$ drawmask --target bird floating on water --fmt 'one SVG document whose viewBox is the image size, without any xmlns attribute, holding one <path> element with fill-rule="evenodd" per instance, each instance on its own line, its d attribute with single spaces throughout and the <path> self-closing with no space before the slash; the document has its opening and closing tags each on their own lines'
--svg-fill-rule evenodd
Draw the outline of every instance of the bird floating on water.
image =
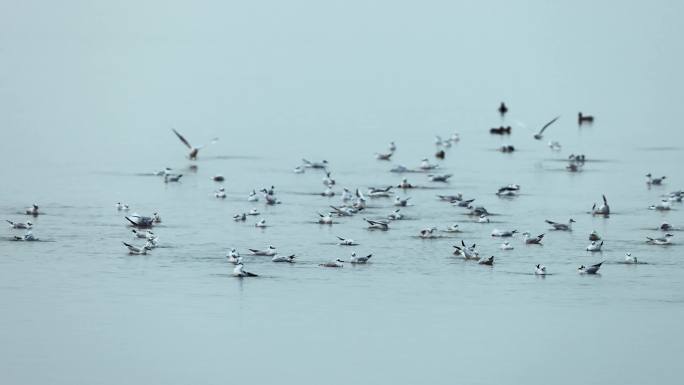
<svg viewBox="0 0 684 385">
<path fill-rule="evenodd" d="M 15 222 L 8 220 L 6 220 L 10 225 L 11 228 L 16 229 L 31 229 L 33 225 L 31 221 L 28 221 L 24 223 L 22 222 Z"/>
<path fill-rule="evenodd" d="M 601 215 L 608 216 L 610 213 L 610 209 L 605 195 L 603 195 L 602 194 L 603 204 L 599 206 L 595 202 L 594 204 L 591 211 L 592 215 Z"/>
<path fill-rule="evenodd" d="M 587 266 L 582 265 L 578 268 L 578 272 L 581 274 L 597 274 L 603 262 L 600 262 L 600 263 L 593 265 L 587 267 Z"/>
<path fill-rule="evenodd" d="M 238 262 L 235 267 L 233 271 L 233 276 L 240 278 L 251 277 L 258 277 L 258 275 L 244 270 L 243 269 L 244 264 L 242 262 Z"/>
<path fill-rule="evenodd" d="M 536 237 L 532 237 L 530 233 L 529 232 L 525 232 L 521 235 L 523 235 L 523 239 L 525 244 L 530 244 L 541 245 L 543 240 L 544 234 L 537 235 Z"/>
<path fill-rule="evenodd" d="M 357 257 L 356 253 L 352 252 L 349 263 L 354 264 L 366 264 L 372 256 L 372 254 L 366 255 L 368 256 L 363 256 Z"/>
<path fill-rule="evenodd" d="M 319 264 L 319 266 L 323 267 L 334 268 L 341 268 L 345 265 L 343 265 L 344 261 L 338 258 L 339 259 L 337 259 L 333 261 Z"/>
<path fill-rule="evenodd" d="M 360 245 L 353 240 L 354 239 L 349 239 L 338 236 L 337 237 L 340 242 L 338 242 L 338 245 L 345 246 L 355 246 Z"/>
<path fill-rule="evenodd" d="M 272 262 L 283 263 L 281 262 L 288 263 L 295 263 L 296 256 L 293 253 L 292 255 L 286 256 L 279 256 L 277 255 L 272 258 Z"/>
<path fill-rule="evenodd" d="M 651 173 L 649 173 L 646 175 L 647 179 L 646 183 L 649 185 L 662 185 L 663 182 L 666 178 L 666 176 L 663 176 L 659 178 L 653 178 Z"/>
<path fill-rule="evenodd" d="M 270 245 L 269 245 L 267 249 L 263 250 L 255 249 L 247 249 L 253 254 L 251 255 L 260 256 L 272 256 L 276 255 L 276 248 Z"/>
<path fill-rule="evenodd" d="M 565 231 L 571 231 L 572 229 L 572 223 L 573 223 L 577 222 L 573 219 L 571 217 L 566 225 L 565 223 L 560 223 L 548 220 L 544 221 L 549 224 L 553 227 L 554 230 Z"/>
<path fill-rule="evenodd" d="M 587 251 L 592 252 L 600 252 L 602 247 L 604 243 L 603 241 L 598 242 L 596 241 L 591 241 L 591 242 L 586 248 Z"/>
<path fill-rule="evenodd" d="M 664 235 L 664 237 L 657 238 L 645 237 L 647 238 L 647 242 L 648 244 L 657 245 L 667 245 L 671 244 L 671 240 L 673 236 L 674 235 L 669 233 Z"/>
</svg>

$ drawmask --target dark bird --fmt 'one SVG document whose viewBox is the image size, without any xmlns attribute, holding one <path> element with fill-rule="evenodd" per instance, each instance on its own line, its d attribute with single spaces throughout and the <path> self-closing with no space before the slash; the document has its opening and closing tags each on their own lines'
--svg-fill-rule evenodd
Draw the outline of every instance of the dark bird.
<svg viewBox="0 0 684 385">
<path fill-rule="evenodd" d="M 594 117 L 590 115 L 583 115 L 582 112 L 579 112 L 578 115 L 578 125 L 586 124 L 590 124 L 593 123 L 594 119 Z"/>
<path fill-rule="evenodd" d="M 508 109 L 504 102 L 501 102 L 499 107 L 498 110 L 501 116 L 503 117 L 508 111 Z"/>
</svg>

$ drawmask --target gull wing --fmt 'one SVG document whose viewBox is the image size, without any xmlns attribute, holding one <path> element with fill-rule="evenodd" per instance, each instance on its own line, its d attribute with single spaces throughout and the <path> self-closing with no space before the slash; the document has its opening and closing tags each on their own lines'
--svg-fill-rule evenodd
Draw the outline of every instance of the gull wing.
<svg viewBox="0 0 684 385">
<path fill-rule="evenodd" d="M 183 143 L 190 149 L 192 149 L 193 148 L 189 142 L 178 132 L 174 129 L 172 129 L 172 130 L 181 141 Z"/>
</svg>

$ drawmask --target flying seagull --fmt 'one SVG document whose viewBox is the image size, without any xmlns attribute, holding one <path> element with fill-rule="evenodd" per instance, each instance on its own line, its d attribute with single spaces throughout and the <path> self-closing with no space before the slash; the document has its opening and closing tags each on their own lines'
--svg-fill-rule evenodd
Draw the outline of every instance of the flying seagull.
<svg viewBox="0 0 684 385">
<path fill-rule="evenodd" d="M 191 160 L 196 160 L 199 150 L 205 146 L 203 146 L 193 147 L 179 132 L 174 129 L 172 129 L 172 130 L 180 140 L 183 144 L 184 144 L 190 149 L 190 153 L 188 154 L 188 158 Z M 211 143 L 212 144 L 213 144 L 218 141 L 218 138 L 214 138 Z"/>
<path fill-rule="evenodd" d="M 543 133 L 547 127 L 548 127 L 552 124 L 558 119 L 561 117 L 559 116 L 557 116 L 557 117 L 545 124 L 538 133 L 534 135 L 534 138 L 538 140 L 541 140 L 543 136 Z"/>
</svg>

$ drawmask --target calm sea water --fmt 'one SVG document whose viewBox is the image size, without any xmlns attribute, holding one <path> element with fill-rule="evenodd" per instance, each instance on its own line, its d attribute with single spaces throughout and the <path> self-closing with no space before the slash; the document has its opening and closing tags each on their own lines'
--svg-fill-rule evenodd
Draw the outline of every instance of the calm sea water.
<svg viewBox="0 0 684 385">
<path fill-rule="evenodd" d="M 678 171 L 684 157 L 678 111 L 683 81 L 678 43 L 680 5 L 633 6 L 617 19 L 608 8 L 587 16 L 571 4 L 515 9 L 507 5 L 398 7 L 387 20 L 378 4 L 359 14 L 351 9 L 302 4 L 300 12 L 275 5 L 267 17 L 251 6 L 211 6 L 230 15 L 225 26 L 216 12 L 176 5 L 159 26 L 171 29 L 187 10 L 191 24 L 167 36 L 146 28 L 152 8 L 133 14 L 121 9 L 74 8 L 87 17 L 75 28 L 41 13 L 31 26 L 38 32 L 41 19 L 57 29 L 52 35 L 27 35 L 15 42 L 2 37 L 7 59 L 3 69 L 0 213 L 3 219 L 26 220 L 22 209 L 35 201 L 45 214 L 33 219 L 37 242 L 10 242 L 18 230 L 2 229 L 0 248 L 0 367 L 6 384 L 231 383 L 521 383 L 679 383 L 675 369 L 684 350 L 680 326 L 684 316 L 684 262 L 680 261 L 683 232 L 677 230 L 671 247 L 648 246 L 644 242 L 664 220 L 684 229 L 681 203 L 665 214 L 648 210 L 664 193 L 684 188 Z M 362 217 L 381 217 L 393 210 L 390 199 L 372 199 L 366 212 L 328 226 L 314 223 L 340 197 L 321 198 L 323 172 L 292 173 L 302 157 L 329 160 L 336 190 L 399 184 L 402 176 L 388 172 L 394 164 L 417 166 L 423 156 L 434 160 L 434 134 L 447 138 L 456 130 L 462 137 L 439 162 L 441 172 L 455 174 L 449 184 L 430 183 L 424 174 L 406 174 L 411 183 L 426 187 L 407 192 L 413 205 L 402 210 L 408 219 L 392 223 L 390 232 L 368 232 Z M 135 240 L 115 204 L 121 200 L 143 215 L 158 211 L 164 221 L 156 229 L 161 246 L 145 256 L 129 256 L 120 242 Z M 271 243 L 283 254 L 297 253 L 296 265 L 274 264 L 266 257 L 245 256 L 246 270 L 260 274 L 260 278 L 237 280 L 225 258 L 228 249 L 264 248 Z M 494 213 L 489 224 L 478 224 L 462 210 L 437 201 L 436 195 L 460 192 Z M 489 236 L 493 228 L 546 233 L 543 246 L 525 246 L 516 235 L 513 251 L 499 251 L 500 239 Z M 481 255 L 495 255 L 495 267 L 483 267 L 451 255 L 460 240 L 479 245 Z M 373 253 L 372 264 L 325 270 L 317 265 L 353 252 Z M 202 150 L 198 162 L 183 160 L 186 150 L 170 131 L 175 126 L 195 145 L 219 136 L 221 141 Z M 280 206 L 246 202 L 250 190 L 275 185 Z M 428 225 L 442 228 L 457 222 L 464 232 L 430 240 L 418 239 L 417 232 Z M 231 216 L 257 207 L 271 227 L 254 229 L 254 218 L 236 224 Z M 166 185 L 150 173 L 168 166 L 184 174 L 182 183 Z M 584 153 L 589 159 L 581 173 L 567 173 L 564 159 L 571 153 Z M 592 217 L 587 211 L 606 194 L 614 214 L 608 218 Z M 497 198 L 496 188 L 511 183 L 521 184 L 523 193 L 514 199 Z M 570 216 L 577 221 L 572 232 L 549 232 L 545 219 L 565 222 Z M 606 240 L 603 253 L 584 252 L 593 229 Z M 372 158 L 392 140 L 399 146 L 392 163 Z M 599 276 L 578 276 L 577 266 L 606 261 Z M 561 118 L 538 143 L 531 136 L 538 127 L 560 113 Z M 227 200 L 214 199 L 214 174 L 224 174 Z M 647 189 L 644 174 L 668 175 L 665 186 Z M 577 128 L 576 113 L 580 110 L 596 115 L 596 124 Z M 490 136 L 488 128 L 502 124 L 514 126 L 510 137 Z M 357 248 L 335 246 L 336 235 L 357 239 Z M 533 275 L 535 264 L 544 263 L 552 274 L 544 279 Z M 495 109 L 503 98 L 511 109 L 503 122 Z M 644 264 L 621 265 L 625 252 L 630 252 Z M 546 147 L 547 140 L 560 140 L 564 149 L 556 154 Z M 519 151 L 502 155 L 495 149 L 510 142 Z M 240 40 L 231 34 L 242 27 L 254 32 Z M 9 19 L 2 28 L 16 33 L 22 29 Z M 18 20 L 31 14 L 29 7 L 17 6 Z M 464 37 L 467 32 L 480 31 L 479 44 Z M 491 48 L 506 32 L 510 44 Z M 347 17 L 361 26 L 347 34 Z M 630 26 L 638 20 L 646 32 L 634 32 Z M 121 19 L 128 28 L 113 32 Z M 247 27 L 241 16 L 257 23 Z M 583 25 L 568 21 L 582 16 Z"/>
</svg>

